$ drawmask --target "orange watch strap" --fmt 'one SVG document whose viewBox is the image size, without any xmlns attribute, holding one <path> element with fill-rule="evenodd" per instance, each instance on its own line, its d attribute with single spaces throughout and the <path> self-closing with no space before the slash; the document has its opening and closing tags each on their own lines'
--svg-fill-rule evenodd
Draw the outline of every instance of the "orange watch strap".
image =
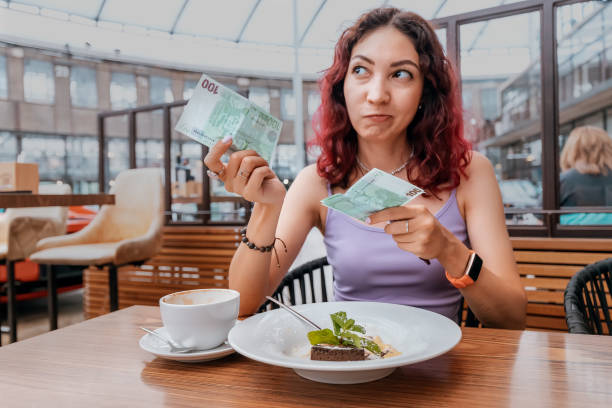
<svg viewBox="0 0 612 408">
<path fill-rule="evenodd" d="M 445 270 L 446 277 L 455 288 L 461 289 L 466 287 L 474 283 L 473 279 L 468 275 L 467 274 L 463 276 L 460 278 L 454 278 L 449 275 Z"/>
<path fill-rule="evenodd" d="M 449 275 L 447 271 L 445 271 L 446 277 L 452 285 L 456 288 L 461 289 L 473 284 L 474 280 L 470 277 L 468 273 L 471 266 L 476 255 L 474 251 L 470 249 L 470 255 L 464 271 L 464 275 L 459 278 L 454 278 Z"/>
</svg>

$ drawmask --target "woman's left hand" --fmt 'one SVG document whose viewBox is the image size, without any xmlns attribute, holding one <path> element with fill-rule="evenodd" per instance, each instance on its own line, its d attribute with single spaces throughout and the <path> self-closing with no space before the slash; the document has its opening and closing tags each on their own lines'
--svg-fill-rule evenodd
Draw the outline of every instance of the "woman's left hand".
<svg viewBox="0 0 612 408">
<path fill-rule="evenodd" d="M 387 222 L 384 228 L 386 233 L 391 234 L 400 249 L 410 252 L 421 258 L 426 259 L 438 258 L 448 243 L 446 230 L 424 205 L 410 205 L 388 208 L 370 215 L 369 220 L 369 224 L 376 224 L 382 222 Z"/>
</svg>

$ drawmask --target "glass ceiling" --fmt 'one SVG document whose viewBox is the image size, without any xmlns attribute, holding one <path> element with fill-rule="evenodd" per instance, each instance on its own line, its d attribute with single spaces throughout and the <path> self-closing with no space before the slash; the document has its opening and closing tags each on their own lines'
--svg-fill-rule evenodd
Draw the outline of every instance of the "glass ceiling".
<svg viewBox="0 0 612 408">
<path fill-rule="evenodd" d="M 0 41 L 25 45 L 57 49 L 77 55 L 153 64 L 182 69 L 268 76 L 290 77 L 295 70 L 294 59 L 296 43 L 298 49 L 299 70 L 305 78 L 314 77 L 331 63 L 333 45 L 342 31 L 364 11 L 379 6 L 392 6 L 416 12 L 428 20 L 514 2 L 519 0 L 297 0 L 297 42 L 294 38 L 293 0 L 165 0 L 161 1 L 139 0 L 12 0 L 0 2 Z M 490 35 L 485 28 L 474 30 L 471 49 L 492 47 L 488 42 L 495 38 L 495 47 L 503 47 L 502 41 L 511 41 L 510 47 L 529 47 L 524 36 L 515 31 L 511 36 Z"/>
</svg>

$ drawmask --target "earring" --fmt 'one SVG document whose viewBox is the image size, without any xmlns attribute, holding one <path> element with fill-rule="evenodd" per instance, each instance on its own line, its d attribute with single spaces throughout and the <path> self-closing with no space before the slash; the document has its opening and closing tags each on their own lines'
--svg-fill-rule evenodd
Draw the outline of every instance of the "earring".
<svg viewBox="0 0 612 408">
<path fill-rule="evenodd" d="M 418 106 L 418 110 L 421 110 L 422 108 L 422 104 L 419 104 Z"/>
</svg>

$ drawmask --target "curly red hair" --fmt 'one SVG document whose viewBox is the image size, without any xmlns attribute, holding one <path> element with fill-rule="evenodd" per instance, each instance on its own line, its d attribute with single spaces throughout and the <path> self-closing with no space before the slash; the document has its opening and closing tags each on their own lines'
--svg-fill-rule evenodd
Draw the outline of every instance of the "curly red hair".
<svg viewBox="0 0 612 408">
<path fill-rule="evenodd" d="M 406 169 L 408 180 L 434 195 L 442 190 L 441 184 L 450 183 L 445 189 L 452 189 L 459 185 L 461 174 L 465 175 L 465 170 L 471 158 L 471 146 L 463 136 L 462 111 L 456 78 L 450 62 L 446 57 L 434 31 L 428 22 L 416 14 L 393 8 L 379 8 L 363 14 L 355 24 L 344 31 L 336 45 L 333 64 L 324 74 L 319 83 L 321 94 L 321 103 L 312 120 L 315 137 L 311 144 L 320 147 L 321 153 L 317 161 L 317 169 L 320 176 L 326 178 L 332 186 L 348 187 L 350 172 L 356 166 L 357 146 L 357 135 L 349 119 L 343 93 L 343 86 L 353 46 L 368 32 L 384 26 L 393 26 L 411 39 L 419 56 L 420 69 L 424 76 L 424 85 L 420 108 L 407 128 L 406 137 L 413 149 L 413 155 Z"/>
</svg>

